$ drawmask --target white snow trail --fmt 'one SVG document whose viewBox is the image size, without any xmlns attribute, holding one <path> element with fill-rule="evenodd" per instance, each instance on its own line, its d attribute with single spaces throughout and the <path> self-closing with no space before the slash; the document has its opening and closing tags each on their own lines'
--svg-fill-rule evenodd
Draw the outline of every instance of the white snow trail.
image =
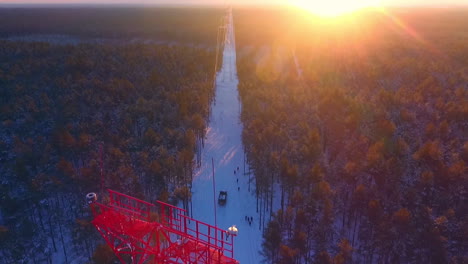
<svg viewBox="0 0 468 264">
<path fill-rule="evenodd" d="M 242 264 L 260 264 L 262 259 L 259 253 L 262 240 L 262 233 L 259 229 L 259 217 L 256 211 L 256 199 L 253 186 L 248 192 L 249 175 L 244 175 L 244 151 L 241 137 L 243 128 L 240 118 L 240 101 L 237 88 L 238 84 L 234 30 L 232 12 L 228 14 L 227 34 L 223 53 L 223 63 L 221 69 L 216 78 L 216 93 L 212 108 L 210 122 L 208 126 L 205 142 L 205 146 L 202 152 L 202 165 L 195 171 L 192 189 L 192 200 L 193 218 L 210 224 L 214 225 L 214 208 L 212 178 L 212 158 L 214 158 L 216 199 L 220 190 L 226 190 L 228 193 L 226 205 L 220 206 L 216 201 L 217 211 L 217 224 L 219 228 L 226 229 L 233 225 L 237 225 L 239 232 L 238 236 L 234 239 L 234 257 Z M 254 218 L 251 225 L 245 220 L 246 216 Z"/>
</svg>

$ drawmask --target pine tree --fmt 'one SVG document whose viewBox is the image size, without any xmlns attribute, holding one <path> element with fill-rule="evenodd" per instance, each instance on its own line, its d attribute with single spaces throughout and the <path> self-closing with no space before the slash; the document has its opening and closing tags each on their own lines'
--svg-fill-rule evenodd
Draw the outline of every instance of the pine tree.
<svg viewBox="0 0 468 264">
<path fill-rule="evenodd" d="M 261 253 L 264 257 L 266 261 L 274 264 L 278 256 L 278 251 L 280 247 L 282 240 L 282 234 L 280 225 L 276 219 L 271 220 L 273 221 L 268 222 L 267 226 L 263 234 L 262 251 Z"/>
</svg>

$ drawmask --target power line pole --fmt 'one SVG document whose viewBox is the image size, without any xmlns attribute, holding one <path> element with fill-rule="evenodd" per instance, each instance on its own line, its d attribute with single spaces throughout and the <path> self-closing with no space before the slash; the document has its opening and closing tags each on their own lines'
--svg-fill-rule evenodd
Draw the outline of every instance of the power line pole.
<svg viewBox="0 0 468 264">
<path fill-rule="evenodd" d="M 215 227 L 217 227 L 217 221 L 216 204 L 216 200 L 215 183 L 215 179 L 214 164 L 214 160 L 212 157 L 212 171 L 213 187 L 213 195 L 214 209 L 214 213 Z"/>
</svg>

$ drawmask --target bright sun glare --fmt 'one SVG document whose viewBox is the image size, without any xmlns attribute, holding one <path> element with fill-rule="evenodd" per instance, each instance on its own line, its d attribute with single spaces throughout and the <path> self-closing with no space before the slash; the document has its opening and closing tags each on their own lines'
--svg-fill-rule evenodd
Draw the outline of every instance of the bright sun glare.
<svg viewBox="0 0 468 264">
<path fill-rule="evenodd" d="M 312 13 L 320 16 L 329 17 L 334 17 L 368 7 L 377 6 L 379 1 L 380 0 L 290 0 L 292 5 L 308 11 Z"/>
</svg>

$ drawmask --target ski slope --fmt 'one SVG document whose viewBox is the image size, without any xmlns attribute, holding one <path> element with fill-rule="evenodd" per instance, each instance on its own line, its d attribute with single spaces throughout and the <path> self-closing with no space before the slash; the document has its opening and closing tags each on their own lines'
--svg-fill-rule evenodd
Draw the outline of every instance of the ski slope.
<svg viewBox="0 0 468 264">
<path fill-rule="evenodd" d="M 228 16 L 222 67 L 216 76 L 216 95 L 211 110 L 211 116 L 206 135 L 204 148 L 202 152 L 202 165 L 195 171 L 192 188 L 192 206 L 193 218 L 214 225 L 214 204 L 212 171 L 212 159 L 214 160 L 215 176 L 215 193 L 217 217 L 217 226 L 225 230 L 232 225 L 237 225 L 239 232 L 238 236 L 234 239 L 234 257 L 242 264 L 256 264 L 261 263 L 262 258 L 259 253 L 262 241 L 262 234 L 259 228 L 259 219 L 256 210 L 256 201 L 253 184 L 251 183 L 249 192 L 249 175 L 244 175 L 244 151 L 241 137 L 243 128 L 240 118 L 241 107 L 237 90 L 238 82 L 236 67 L 236 57 L 235 42 L 232 12 Z M 228 192 L 227 203 L 223 206 L 218 205 L 217 200 L 220 189 Z M 254 218 L 251 225 L 245 220 L 246 216 Z"/>
</svg>

